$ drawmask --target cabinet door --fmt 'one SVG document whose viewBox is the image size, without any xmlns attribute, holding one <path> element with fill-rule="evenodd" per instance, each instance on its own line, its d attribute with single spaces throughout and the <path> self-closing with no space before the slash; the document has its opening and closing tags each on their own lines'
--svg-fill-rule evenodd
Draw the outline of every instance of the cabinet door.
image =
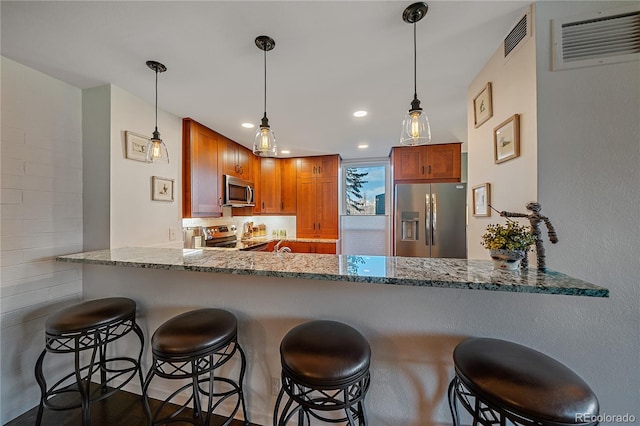
<svg viewBox="0 0 640 426">
<path fill-rule="evenodd" d="M 274 158 L 261 158 L 260 173 L 260 209 L 261 213 L 280 213 L 280 183 L 281 181 L 279 160 Z"/>
<path fill-rule="evenodd" d="M 315 176 L 319 178 L 324 177 L 336 177 L 338 172 L 338 156 L 325 156 L 317 157 L 315 162 L 316 172 Z"/>
<path fill-rule="evenodd" d="M 418 147 L 399 147 L 393 148 L 393 166 L 394 180 L 410 180 L 425 179 L 425 151 L 424 147 L 420 146 Z"/>
<path fill-rule="evenodd" d="M 440 145 L 431 145 L 427 146 L 427 158 L 426 177 L 431 180 L 444 179 L 461 179 L 461 144 L 442 144 Z"/>
<path fill-rule="evenodd" d="M 306 242 L 292 241 L 287 241 L 282 245 L 288 246 L 294 254 L 295 253 L 313 253 L 314 251 L 313 243 Z"/>
<path fill-rule="evenodd" d="M 224 137 L 220 137 L 220 141 L 218 150 L 219 160 L 219 167 L 221 175 L 229 175 L 233 176 L 240 177 L 238 171 L 236 159 L 237 153 L 235 147 L 235 143 L 229 139 Z"/>
<path fill-rule="evenodd" d="M 304 179 L 313 178 L 316 176 L 317 166 L 316 167 L 315 157 L 303 157 L 299 158 L 296 158 L 296 167 L 297 179 Z"/>
<path fill-rule="evenodd" d="M 308 179 L 297 179 L 297 205 L 296 232 L 298 237 L 312 237 L 316 236 L 316 180 L 312 178 Z"/>
<path fill-rule="evenodd" d="M 338 239 L 338 191 L 337 176 L 330 178 L 320 178 L 316 179 L 317 183 L 316 194 L 316 204 L 317 230 L 316 235 L 325 238 L 329 238 Z"/>
<path fill-rule="evenodd" d="M 283 214 L 296 214 L 297 207 L 296 168 L 296 159 L 292 158 L 280 159 L 281 184 L 280 201 L 280 212 Z"/>
<path fill-rule="evenodd" d="M 236 144 L 236 151 L 237 149 L 236 159 L 238 167 L 238 172 L 240 177 L 246 180 L 253 181 L 253 174 L 252 159 L 254 156 L 251 150 L 243 146 Z"/>
<path fill-rule="evenodd" d="M 315 245 L 315 253 L 322 254 L 336 254 L 336 244 L 334 243 L 326 243 L 316 242 Z"/>
<path fill-rule="evenodd" d="M 218 178 L 218 134 L 190 119 L 183 119 L 183 217 L 201 217 L 216 216 L 222 213 L 221 183 Z"/>
</svg>

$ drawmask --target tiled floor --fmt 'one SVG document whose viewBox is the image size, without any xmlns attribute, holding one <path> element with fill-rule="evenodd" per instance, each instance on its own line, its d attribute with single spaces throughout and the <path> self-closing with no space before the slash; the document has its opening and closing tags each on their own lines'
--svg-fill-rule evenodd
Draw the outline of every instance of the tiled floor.
<svg viewBox="0 0 640 426">
<path fill-rule="evenodd" d="M 117 393 L 104 400 L 91 405 L 91 426 L 147 426 L 146 419 L 140 396 L 135 394 L 119 390 Z M 56 411 L 45 409 L 43 417 L 42 426 L 78 426 L 82 424 L 80 409 L 61 411 Z M 34 408 L 8 423 L 4 426 L 34 426 L 37 414 L 37 407 Z M 211 426 L 219 425 L 225 422 L 223 418 L 212 420 Z M 235 419 L 229 426 L 242 426 L 243 422 Z M 159 403 L 156 399 L 151 401 L 152 410 Z M 171 423 L 177 426 L 190 424 L 189 423 Z M 189 409 L 187 415 L 192 414 Z M 250 426 L 259 426 L 254 423 Z"/>
</svg>

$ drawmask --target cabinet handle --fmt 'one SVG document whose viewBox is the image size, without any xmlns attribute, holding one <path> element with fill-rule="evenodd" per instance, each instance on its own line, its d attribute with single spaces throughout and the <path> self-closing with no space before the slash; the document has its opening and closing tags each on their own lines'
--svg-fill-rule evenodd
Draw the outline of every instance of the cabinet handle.
<svg viewBox="0 0 640 426">
<path fill-rule="evenodd" d="M 318 224 L 318 230 L 322 229 L 321 228 L 321 224 L 319 222 Z"/>
<path fill-rule="evenodd" d="M 421 174 L 424 175 L 425 171 L 425 170 L 424 166 L 421 166 Z"/>
<path fill-rule="evenodd" d="M 219 197 L 219 202 L 218 200 L 219 207 L 222 207 L 222 197 Z"/>
<path fill-rule="evenodd" d="M 316 223 L 313 224 L 313 228 L 315 231 L 316 227 Z"/>
<path fill-rule="evenodd" d="M 314 165 L 313 170 L 313 174 L 316 174 L 316 168 Z"/>
<path fill-rule="evenodd" d="M 239 172 L 240 174 L 244 174 L 243 166 L 239 166 Z"/>
<path fill-rule="evenodd" d="M 431 175 L 432 173 L 432 168 L 430 164 L 428 167 L 428 174 Z"/>
<path fill-rule="evenodd" d="M 281 210 L 284 210 L 284 204 L 285 203 L 281 202 Z"/>
<path fill-rule="evenodd" d="M 234 167 L 234 171 L 237 173 L 239 173 L 239 166 L 236 164 Z"/>
<path fill-rule="evenodd" d="M 321 174 L 322 173 L 321 169 L 322 171 L 322 167 L 319 166 L 318 169 L 318 174 Z"/>
<path fill-rule="evenodd" d="M 265 206 L 265 204 L 263 200 L 262 205 L 262 209 L 264 212 Z"/>
</svg>

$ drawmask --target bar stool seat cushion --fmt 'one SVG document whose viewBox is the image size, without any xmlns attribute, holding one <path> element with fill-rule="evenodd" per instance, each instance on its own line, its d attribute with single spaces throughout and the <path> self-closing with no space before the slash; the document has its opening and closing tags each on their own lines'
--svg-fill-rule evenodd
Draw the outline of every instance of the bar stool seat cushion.
<svg viewBox="0 0 640 426">
<path fill-rule="evenodd" d="M 588 385 L 576 374 L 563 364 L 544 354 L 524 346 L 501 340 L 486 338 L 472 338 L 460 343 L 454 351 L 453 358 L 457 375 L 466 387 L 487 403 L 534 419 L 563 424 L 579 424 L 575 415 L 584 415 L 597 416 L 599 411 L 597 398 Z"/>
<path fill-rule="evenodd" d="M 136 305 L 134 301 L 127 298 L 116 297 L 112 298 L 106 298 L 88 301 L 63 309 L 52 315 L 47 319 L 45 327 L 47 334 L 54 335 L 86 331 L 117 321 L 122 320 L 135 315 Z"/>
<path fill-rule="evenodd" d="M 304 323 L 291 329 L 283 339 L 280 347 L 282 367 L 289 376 L 299 382 L 322 387 L 329 387 L 351 381 L 366 373 L 369 368 L 371 352 L 369 344 L 362 334 L 353 328 L 339 322 L 322 320 Z"/>
<path fill-rule="evenodd" d="M 231 313 L 224 310 L 211 308 L 195 310 L 178 315 L 168 320 L 157 329 L 152 338 L 152 350 L 155 355 L 166 358 L 186 356 L 196 356 L 226 346 L 237 336 L 237 318 Z"/>
</svg>

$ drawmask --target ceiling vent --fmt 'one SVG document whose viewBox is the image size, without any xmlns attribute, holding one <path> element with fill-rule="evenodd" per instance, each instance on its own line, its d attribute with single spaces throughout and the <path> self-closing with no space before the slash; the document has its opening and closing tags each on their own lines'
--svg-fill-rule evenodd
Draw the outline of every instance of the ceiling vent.
<svg viewBox="0 0 640 426">
<path fill-rule="evenodd" d="M 640 60 L 640 6 L 636 5 L 630 7 L 593 13 L 579 18 L 569 18 L 553 20 L 552 27 L 553 70 L 558 70 Z"/>
<path fill-rule="evenodd" d="M 504 58 L 507 59 L 515 53 L 520 46 L 524 44 L 531 34 L 531 15 L 529 9 L 526 14 L 522 17 L 505 38 L 503 44 Z"/>
</svg>

